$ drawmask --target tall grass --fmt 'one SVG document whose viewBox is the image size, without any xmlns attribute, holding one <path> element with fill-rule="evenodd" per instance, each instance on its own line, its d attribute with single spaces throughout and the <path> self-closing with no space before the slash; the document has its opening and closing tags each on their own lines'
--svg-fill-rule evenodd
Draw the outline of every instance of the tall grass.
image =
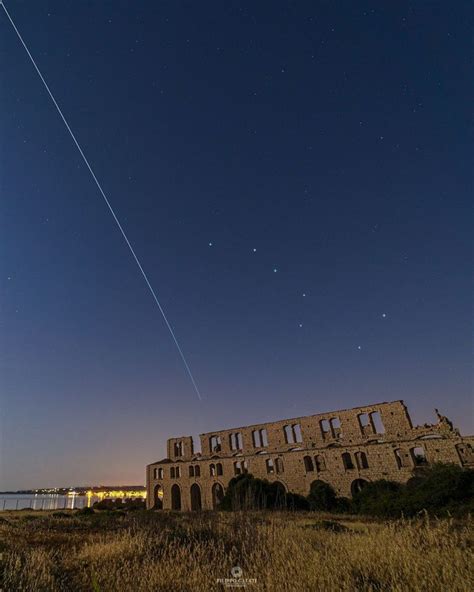
<svg viewBox="0 0 474 592">
<path fill-rule="evenodd" d="M 330 519 L 312 514 L 226 513 L 180 514 L 142 512 L 123 516 L 105 516 L 37 517 L 29 520 L 10 516 L 0 523 L 0 537 L 3 542 L 2 583 L 4 591 L 67 592 L 95 591 L 106 592 L 208 592 L 227 589 L 217 580 L 231 577 L 230 569 L 240 565 L 244 578 L 256 578 L 256 583 L 249 582 L 244 590 L 273 592 L 302 591 L 340 592 L 369 591 L 466 591 L 474 589 L 473 535 L 471 521 L 431 520 L 424 519 L 384 523 L 343 517 Z"/>
</svg>

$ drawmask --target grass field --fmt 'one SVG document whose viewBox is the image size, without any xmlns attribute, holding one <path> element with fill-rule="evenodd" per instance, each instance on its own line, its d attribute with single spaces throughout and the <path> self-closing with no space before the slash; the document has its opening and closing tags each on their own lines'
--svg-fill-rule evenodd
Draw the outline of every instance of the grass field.
<svg viewBox="0 0 474 592">
<path fill-rule="evenodd" d="M 243 514 L 221 513 L 184 514 L 139 511 L 126 514 L 101 512 L 91 516 L 68 514 L 60 515 L 17 512 L 3 513 L 0 518 L 1 564 L 1 589 L 6 592 L 21 591 L 169 592 L 235 590 L 279 592 L 296 591 L 400 591 L 470 591 L 474 589 L 473 533 L 471 520 L 423 519 L 387 523 L 340 516 L 319 515 L 312 513 L 255 513 Z M 239 565 L 243 572 L 233 581 L 224 582 L 225 578 L 232 579 L 231 568 Z M 241 577 L 246 585 L 239 588 L 234 585 Z"/>
</svg>

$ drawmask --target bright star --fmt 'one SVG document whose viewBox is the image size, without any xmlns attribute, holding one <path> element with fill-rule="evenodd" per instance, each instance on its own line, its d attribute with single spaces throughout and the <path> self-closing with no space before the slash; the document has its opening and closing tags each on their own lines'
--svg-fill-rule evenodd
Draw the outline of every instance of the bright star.
<svg viewBox="0 0 474 592">
<path fill-rule="evenodd" d="M 273 271 L 275 273 L 277 273 L 278 269 L 277 271 L 277 268 L 274 268 Z"/>
<path fill-rule="evenodd" d="M 386 316 L 386 313 L 382 313 L 382 317 L 385 318 L 386 318 L 387 314 Z"/>
<path fill-rule="evenodd" d="M 214 245 L 212 244 L 214 243 L 210 242 L 208 243 L 209 247 L 212 247 Z"/>
</svg>

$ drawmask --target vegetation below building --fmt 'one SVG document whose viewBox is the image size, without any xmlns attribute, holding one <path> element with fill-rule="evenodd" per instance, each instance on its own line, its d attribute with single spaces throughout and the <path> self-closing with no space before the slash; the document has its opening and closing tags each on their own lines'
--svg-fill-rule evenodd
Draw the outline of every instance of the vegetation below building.
<svg viewBox="0 0 474 592">
<path fill-rule="evenodd" d="M 474 511 L 474 470 L 466 469 L 450 464 L 437 464 L 430 467 L 425 467 L 417 470 L 413 478 L 405 485 L 390 481 L 382 480 L 367 483 L 351 500 L 347 498 L 338 498 L 333 488 L 322 480 L 313 482 L 309 495 L 305 497 L 292 493 L 285 493 L 279 484 L 255 478 L 251 475 L 241 475 L 231 480 L 220 507 L 225 510 L 247 510 L 276 509 L 329 511 L 381 517 L 412 517 L 423 511 L 438 516 L 453 515 L 460 516 Z"/>
<path fill-rule="evenodd" d="M 212 592 L 224 589 L 220 579 L 231 578 L 232 567 L 240 566 L 243 578 L 252 579 L 246 590 L 281 592 L 308 590 L 315 591 L 420 591 L 469 590 L 474 577 L 472 525 L 470 519 L 407 519 L 388 522 L 312 512 L 203 512 L 199 513 L 95 511 L 46 514 L 16 512 L 4 513 L 0 521 L 0 535 L 2 555 L 0 588 L 13 592 L 86 592 L 149 592 Z"/>
</svg>

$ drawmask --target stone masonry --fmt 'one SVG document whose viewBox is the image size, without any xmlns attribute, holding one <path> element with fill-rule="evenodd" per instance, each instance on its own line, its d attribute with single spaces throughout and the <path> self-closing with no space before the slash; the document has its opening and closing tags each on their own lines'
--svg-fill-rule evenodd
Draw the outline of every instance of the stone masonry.
<svg viewBox="0 0 474 592">
<path fill-rule="evenodd" d="M 247 471 L 256 477 L 279 482 L 286 491 L 308 495 L 312 481 L 321 480 L 333 486 L 338 495 L 348 497 L 372 480 L 385 479 L 406 483 L 412 476 L 417 467 L 436 462 L 453 463 L 465 467 L 474 467 L 474 436 L 463 437 L 450 421 L 436 410 L 437 423 L 414 427 L 403 400 L 350 409 L 213 432 L 200 435 L 202 453 L 194 453 L 193 438 L 189 436 L 168 439 L 166 458 L 148 465 L 146 470 L 147 492 L 147 507 L 180 510 L 212 509 L 217 507 L 230 480 L 237 475 Z"/>
</svg>

